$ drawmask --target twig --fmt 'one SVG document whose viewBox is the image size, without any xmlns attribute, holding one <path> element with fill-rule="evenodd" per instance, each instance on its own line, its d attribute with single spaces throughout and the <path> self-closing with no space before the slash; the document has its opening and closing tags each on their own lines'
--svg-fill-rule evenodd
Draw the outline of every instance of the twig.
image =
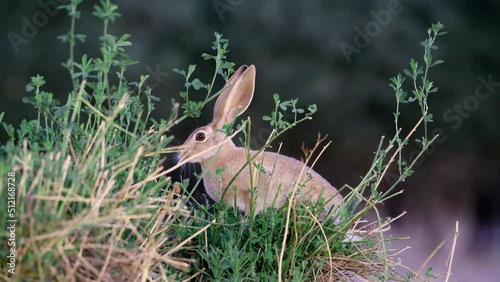
<svg viewBox="0 0 500 282">
<path fill-rule="evenodd" d="M 448 268 L 447 271 L 447 275 L 445 281 L 446 282 L 448 282 L 451 275 L 451 269 L 453 262 L 454 255 L 456 247 L 457 240 L 459 235 L 459 223 L 460 222 L 456 221 L 456 228 L 453 242 L 449 257 L 447 263 Z"/>
<path fill-rule="evenodd" d="M 437 253 L 443 246 L 445 243 L 444 239 L 432 252 L 427 258 L 418 270 L 417 273 L 421 273 L 425 267 L 430 261 Z"/>
</svg>

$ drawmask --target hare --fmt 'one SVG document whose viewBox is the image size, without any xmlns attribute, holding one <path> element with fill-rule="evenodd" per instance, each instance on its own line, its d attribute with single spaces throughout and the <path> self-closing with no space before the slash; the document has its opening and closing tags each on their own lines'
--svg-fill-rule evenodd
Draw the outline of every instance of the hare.
<svg viewBox="0 0 500 282">
<path fill-rule="evenodd" d="M 255 84 L 256 68 L 252 65 L 248 67 L 244 65 L 239 68 L 230 78 L 215 104 L 212 122 L 193 131 L 180 148 L 178 157 L 180 161 L 188 159 L 193 163 L 200 163 L 204 173 L 203 180 L 208 195 L 215 201 L 224 201 L 230 206 L 236 205 L 238 209 L 246 214 L 250 213 L 252 197 L 254 198 L 253 206 L 256 214 L 270 206 L 280 208 L 285 205 L 287 197 L 291 194 L 297 181 L 301 184 L 298 188 L 297 200 L 301 202 L 306 201 L 316 202 L 320 197 L 324 199 L 324 207 L 323 218 L 331 209 L 336 213 L 339 205 L 343 199 L 340 193 L 330 183 L 317 173 L 307 166 L 300 180 L 298 178 L 304 165 L 301 161 L 272 152 L 265 152 L 251 151 L 250 156 L 257 155 L 251 162 L 254 175 L 250 175 L 246 149 L 236 146 L 228 136 L 221 130 L 224 125 L 231 123 L 249 107 L 253 97 Z M 260 163 L 265 172 L 259 171 L 255 168 L 254 163 Z M 256 189 L 251 192 L 251 182 Z"/>
</svg>

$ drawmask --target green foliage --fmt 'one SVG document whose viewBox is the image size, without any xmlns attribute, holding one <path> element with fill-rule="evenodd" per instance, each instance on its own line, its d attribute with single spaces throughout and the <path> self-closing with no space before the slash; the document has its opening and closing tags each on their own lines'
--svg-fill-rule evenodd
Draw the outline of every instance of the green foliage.
<svg viewBox="0 0 500 282">
<path fill-rule="evenodd" d="M 208 84 L 195 77 L 196 66 L 172 70 L 184 78 L 185 89 L 180 93 L 181 105 L 174 101 L 168 119 L 157 121 L 148 119 L 159 99 L 146 84 L 149 75 L 142 75 L 137 82 L 127 76 L 127 66 L 138 63 L 127 55 L 126 48 L 132 45 L 129 34 L 115 36 L 108 33 L 108 25 L 120 17 L 117 5 L 105 0 L 94 6 L 94 14 L 103 24 L 102 36 L 95 40 L 100 43 L 100 57 L 92 58 L 83 53 L 77 63 L 74 51 L 75 45 L 89 39 L 83 34 L 75 33 L 81 0 L 73 0 L 60 8 L 66 10 L 71 21 L 69 32 L 58 38 L 69 45 L 70 57 L 63 66 L 68 70 L 73 87 L 62 104 L 54 98 L 54 94 L 44 89 L 45 81 L 42 75 L 35 75 L 25 89 L 30 94 L 22 100 L 33 105 L 39 114 L 36 120 L 23 121 L 18 128 L 2 123 L 10 141 L 0 148 L 0 173 L 15 173 L 17 200 L 16 204 L 18 271 L 11 281 L 94 280 L 109 281 L 162 280 L 179 280 L 196 277 L 197 281 L 276 281 L 280 279 L 290 281 L 343 280 L 356 275 L 370 279 L 391 280 L 401 277 L 392 270 L 399 263 L 389 260 L 382 231 L 368 232 L 354 243 L 349 241 L 353 225 L 371 209 L 378 213 L 376 206 L 392 196 L 395 185 L 411 175 L 414 164 L 405 164 L 400 155 L 414 131 L 401 139 L 398 124 L 400 103 L 417 102 L 422 110 L 422 119 L 415 125 L 425 124 L 424 136 L 419 139 L 425 150 L 436 138 L 427 136 L 427 124 L 433 121 L 427 105 L 428 94 L 438 91 L 427 75 L 430 68 L 443 62 L 433 59 L 431 52 L 436 49 L 435 40 L 442 33 L 442 24 L 433 25 L 425 42 L 424 68 L 412 59 L 405 74 L 412 79 L 414 87 L 411 98 L 403 89 L 404 77 L 399 74 L 390 80 L 398 103 L 395 115 L 396 134 L 385 148 L 382 140 L 369 171 L 358 186 L 350 189 L 338 217 L 320 222 L 317 217 L 323 209 L 323 202 L 293 206 L 291 210 L 270 208 L 260 214 L 245 216 L 223 203 L 217 203 L 211 212 L 208 206 L 191 211 L 185 207 L 190 195 L 181 194 L 188 183 L 173 183 L 168 175 L 178 166 L 162 169 L 163 157 L 176 152 L 169 147 L 173 137 L 169 133 L 171 128 L 189 117 L 199 117 L 206 104 L 217 98 L 220 93 L 213 90 L 217 76 L 227 80 L 233 71 L 234 63 L 227 61 L 229 41 L 216 32 L 212 49 L 214 54 L 203 53 L 202 59 L 215 61 L 213 79 Z M 271 114 L 263 117 L 274 130 L 260 151 L 264 150 L 284 132 L 309 119 L 318 110 L 315 104 L 302 109 L 297 98 L 282 102 L 278 94 L 273 94 L 274 104 Z M 401 174 L 392 188 L 384 192 L 377 190 L 381 180 L 397 154 Z M 249 118 L 237 126 L 245 137 L 242 141 L 248 153 L 249 168 L 262 172 L 262 167 L 249 152 L 251 123 Z M 429 267 L 424 278 L 410 271 L 407 279 L 421 278 L 425 280 L 434 278 Z M 5 229 L 6 219 L 1 214 L 0 227 Z M 7 265 L 3 254 L 0 258 L 3 271 Z M 0 189 L 1 200 L 6 199 L 4 189 Z M 227 125 L 225 132 L 232 133 L 232 125 Z M 2 254 L 8 251 L 3 243 L 0 248 Z M 377 228 L 387 222 L 379 218 Z M 197 187 L 203 175 L 198 175 Z M 312 153 L 306 156 L 310 162 Z"/>
<path fill-rule="evenodd" d="M 145 85 L 147 77 L 142 75 L 138 82 L 128 81 L 125 76 L 127 67 L 134 62 L 127 56 L 125 48 L 131 45 L 128 35 L 117 37 L 107 34 L 106 26 L 100 39 L 102 58 L 90 58 L 84 54 L 79 62 L 73 62 L 73 49 L 77 41 L 86 37 L 74 33 L 74 23 L 80 14 L 77 9 L 80 1 L 72 1 L 62 8 L 67 9 L 72 21 L 71 32 L 58 38 L 70 45 L 71 57 L 64 66 L 68 68 L 74 87 L 61 106 L 52 93 L 42 88 L 46 85 L 43 75 L 35 75 L 25 89 L 30 94 L 22 101 L 32 104 L 38 112 L 38 119 L 29 121 L 24 120 L 16 130 L 12 125 L 3 124 L 11 140 L 1 148 L 2 176 L 14 171 L 17 188 L 16 217 L 19 221 L 17 228 L 17 275 L 11 278 L 20 281 L 34 280 L 41 281 L 80 279 L 84 277 L 101 280 L 129 280 L 146 268 L 152 269 L 147 274 L 179 277 L 179 269 L 188 270 L 188 264 L 155 257 L 157 247 L 173 248 L 175 244 L 163 241 L 164 234 L 174 229 L 173 223 L 190 215 L 185 206 L 185 197 L 173 198 L 172 184 L 170 178 L 161 173 L 162 153 L 175 153 L 165 149 L 173 139 L 167 134 L 178 115 L 174 106 L 169 120 L 151 121 L 147 118 L 154 109 L 154 102 L 158 100 Z M 117 7 L 104 0 L 94 13 L 106 23 L 115 20 Z M 171 218 L 165 225 L 160 224 L 167 215 Z M 6 199 L 5 190 L 1 189 L 1 200 Z M 1 244 L 1 254 L 6 253 L 6 246 Z M 144 267 L 142 261 L 151 261 L 150 265 Z M 6 266 L 2 255 L 2 273 Z M 2 214 L 2 228 L 6 224 Z M 109 76 L 118 84 L 110 83 Z"/>
<path fill-rule="evenodd" d="M 327 278 L 330 274 L 328 267 L 328 259 L 337 260 L 339 256 L 362 260 L 367 259 L 366 254 L 357 250 L 350 244 L 342 242 L 344 234 L 332 220 L 328 220 L 320 224 L 312 218 L 312 214 L 316 214 L 320 207 L 306 204 L 298 206 L 294 213 L 294 219 L 292 225 L 286 226 L 286 210 L 270 208 L 252 218 L 241 215 L 222 202 L 216 204 L 214 214 L 207 214 L 216 222 L 196 239 L 196 243 L 192 249 L 185 250 L 184 255 L 201 258 L 198 267 L 204 272 L 199 276 L 199 281 L 247 281 L 278 281 L 278 262 L 277 257 L 281 249 L 284 231 L 287 227 L 292 235 L 287 240 L 287 246 L 291 250 L 285 254 L 283 265 L 286 270 L 283 280 L 310 281 L 320 277 Z M 206 225 L 205 221 L 193 221 L 192 226 L 187 229 L 178 229 L 176 235 L 182 238 L 186 238 L 200 228 Z M 339 278 L 338 274 L 331 273 L 334 278 Z M 335 257 L 331 257 L 331 253 L 335 253 Z"/>
<path fill-rule="evenodd" d="M 262 117 L 264 121 L 269 121 L 271 126 L 278 132 L 281 130 L 285 131 L 289 129 L 299 123 L 303 121 L 311 119 L 311 117 L 317 110 L 317 106 L 314 104 L 308 106 L 308 111 L 302 119 L 298 119 L 298 114 L 303 114 L 305 113 L 304 109 L 296 107 L 299 99 L 293 99 L 286 101 L 280 101 L 279 94 L 274 94 L 273 97 L 275 104 L 275 109 L 271 112 L 271 116 L 266 115 Z M 294 117 L 292 122 L 288 122 L 285 117 L 286 111 L 291 107 L 291 112 Z"/>
</svg>

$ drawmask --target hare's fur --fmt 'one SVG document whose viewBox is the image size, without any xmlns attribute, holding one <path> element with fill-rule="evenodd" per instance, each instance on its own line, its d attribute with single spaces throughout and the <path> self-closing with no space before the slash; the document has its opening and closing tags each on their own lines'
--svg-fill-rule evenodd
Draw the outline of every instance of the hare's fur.
<svg viewBox="0 0 500 282">
<path fill-rule="evenodd" d="M 231 206 L 237 205 L 238 209 L 248 214 L 252 197 L 251 186 L 255 187 L 253 196 L 255 200 L 253 204 L 257 213 L 270 206 L 279 208 L 283 206 L 293 190 L 297 181 L 299 181 L 297 200 L 301 202 L 309 200 L 314 203 L 320 198 L 325 199 L 325 213 L 331 210 L 338 210 L 333 206 L 341 204 L 342 197 L 338 191 L 326 180 L 313 170 L 297 160 L 286 156 L 271 152 L 250 151 L 250 157 L 256 156 L 252 161 L 252 175 L 248 166 L 248 157 L 247 152 L 244 148 L 238 147 L 221 130 L 223 125 L 232 122 L 235 118 L 246 110 L 253 97 L 255 77 L 255 66 L 241 66 L 230 79 L 224 90 L 217 100 L 214 110 L 214 117 L 211 123 L 195 130 L 187 139 L 181 147 L 179 158 L 182 160 L 190 158 L 190 162 L 200 162 L 204 174 L 203 179 L 205 188 L 210 197 L 216 201 L 222 200 Z M 266 172 L 260 172 L 253 164 L 260 164 Z"/>
</svg>

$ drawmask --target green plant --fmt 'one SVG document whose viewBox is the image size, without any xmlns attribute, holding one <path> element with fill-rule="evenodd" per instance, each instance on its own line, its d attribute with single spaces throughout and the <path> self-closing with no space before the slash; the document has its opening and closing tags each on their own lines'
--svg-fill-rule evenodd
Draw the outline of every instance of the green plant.
<svg viewBox="0 0 500 282">
<path fill-rule="evenodd" d="M 81 0 L 73 0 L 60 8 L 68 12 L 70 27 L 68 33 L 59 37 L 64 43 L 68 43 L 70 56 L 64 65 L 67 69 L 73 86 L 65 101 L 61 103 L 45 87 L 45 78 L 40 75 L 35 75 L 25 89 L 31 94 L 22 101 L 32 104 L 38 112 L 37 120 L 24 121 L 17 127 L 2 123 L 11 141 L 0 147 L 1 201 L 6 199 L 4 175 L 14 175 L 17 195 L 16 210 L 17 261 L 16 276 L 0 276 L 6 281 L 70 281 L 74 280 L 133 281 L 196 279 L 200 281 L 214 280 L 263 281 L 289 280 L 298 281 L 350 279 L 354 274 L 369 278 L 405 280 L 392 269 L 400 263 L 390 260 L 382 228 L 387 221 L 380 219 L 371 230 L 356 227 L 360 218 L 381 203 L 394 195 L 395 186 L 411 174 L 415 163 L 405 164 L 402 160 L 402 152 L 417 127 L 424 123 L 425 135 L 419 139 L 425 150 L 436 138 L 427 135 L 427 124 L 432 121 L 427 102 L 428 95 L 436 90 L 428 79 L 428 70 L 441 61 L 432 61 L 431 51 L 435 48 L 434 42 L 443 27 L 440 23 L 433 25 L 425 42 L 424 69 L 412 59 L 410 71 L 404 71 L 415 83 L 411 99 L 402 88 L 404 79 L 400 74 L 391 80 L 397 99 L 395 135 L 384 148 L 382 139 L 370 170 L 357 187 L 343 187 L 347 192 L 345 208 L 341 210 L 338 223 L 333 218 L 320 223 L 316 216 L 323 207 L 321 201 L 316 205 L 293 205 L 293 196 L 288 207 L 278 210 L 271 207 L 262 213 L 244 216 L 223 203 L 217 203 L 212 213 L 207 206 L 193 211 L 185 206 L 191 195 L 185 191 L 188 183 L 173 183 L 168 175 L 182 163 L 164 170 L 162 156 L 175 153 L 170 129 L 187 118 L 200 116 L 204 107 L 220 94 L 213 89 L 217 78 L 228 79 L 235 64 L 227 61 L 228 41 L 216 32 L 211 54 L 205 53 L 201 58 L 215 62 L 214 75 L 209 84 L 195 77 L 196 65 L 190 65 L 187 70 L 175 69 L 185 79 L 185 89 L 180 93 L 181 105 L 173 99 L 171 112 L 166 120 L 156 121 L 150 118 L 158 99 L 146 83 L 148 76 L 143 74 L 136 82 L 127 76 L 127 68 L 137 62 L 128 57 L 125 49 L 131 45 L 130 35 L 113 36 L 107 27 L 119 17 L 118 7 L 109 0 L 104 0 L 94 7 L 94 15 L 104 24 L 100 39 L 89 39 L 85 34 L 76 32 Z M 267 149 L 282 133 L 311 118 L 317 110 L 316 105 L 301 109 L 297 98 L 283 102 L 276 93 L 271 114 L 263 117 L 274 128 L 262 150 Z M 398 124 L 400 103 L 418 101 L 423 116 L 403 139 Z M 401 174 L 393 187 L 383 193 L 377 189 L 388 168 L 397 159 Z M 97 40 L 100 44 L 100 58 L 75 54 L 75 45 L 86 40 Z M 241 121 L 235 132 L 229 124 L 225 129 L 228 134 L 244 133 L 240 141 L 250 153 L 251 120 Z M 305 162 L 313 165 L 328 145 L 321 147 L 322 137 L 312 150 L 306 150 Z M 9 251 L 2 236 L 1 253 L 2 273 L 8 273 L 4 254 Z M 248 152 L 248 169 L 260 172 L 259 163 L 252 162 L 254 157 Z M 429 268 L 424 277 L 410 271 L 407 276 L 428 279 L 433 278 Z M 348 241 L 351 231 L 364 237 L 354 243 Z M 6 218 L 1 214 L 1 227 L 5 231 Z M 202 181 L 200 174 L 195 186 Z"/>
<path fill-rule="evenodd" d="M 50 92 L 44 90 L 45 81 L 43 76 L 35 75 L 25 89 L 31 94 L 23 100 L 34 105 L 39 112 L 36 120 L 22 122 L 18 129 L 4 123 L 4 127 L 11 140 L 2 147 L 1 175 L 15 174 L 17 200 L 16 205 L 17 264 L 16 275 L 10 278 L 19 281 L 69 281 L 74 279 L 119 280 L 133 280 L 140 277 L 150 277 L 176 279 L 184 276 L 189 267 L 189 261 L 158 253 L 159 248 L 172 249 L 178 245 L 174 242 L 164 240 L 166 234 L 177 228 L 176 223 L 189 219 L 189 212 L 185 206 L 186 198 L 177 196 L 169 176 L 162 174 L 162 154 L 174 153 L 165 149 L 173 138 L 167 133 L 177 121 L 178 105 L 174 103 L 169 120 L 153 121 L 148 118 L 158 100 L 145 85 L 148 76 L 141 76 L 138 81 L 128 81 L 126 75 L 127 67 L 135 62 L 126 55 L 125 48 L 131 45 L 128 34 L 116 37 L 107 32 L 107 24 L 118 16 L 117 7 L 106 0 L 95 6 L 95 15 L 103 21 L 103 34 L 100 40 L 102 58 L 90 58 L 83 53 L 80 62 L 75 61 L 74 45 L 87 38 L 82 34 L 75 34 L 76 22 L 79 16 L 78 6 L 82 1 L 72 1 L 61 8 L 67 10 L 72 22 L 69 33 L 58 38 L 69 43 L 70 59 L 63 65 L 68 69 L 73 87 L 64 103 L 60 104 Z M 1 240 L 2 273 L 7 273 L 4 261 L 8 247 Z M 6 196 L 2 187 L 0 194 L 3 200 Z M 2 214 L 2 228 L 6 224 Z"/>
<path fill-rule="evenodd" d="M 386 281 L 425 280 L 436 278 L 430 273 L 431 267 L 423 276 L 410 270 L 407 276 L 401 275 L 395 270 L 401 263 L 392 260 L 386 245 L 397 238 L 388 239 L 384 238 L 384 227 L 395 219 L 382 219 L 376 206 L 401 193 L 393 190 L 412 173 L 416 162 L 438 136 L 428 137 L 428 123 L 432 122 L 432 116 L 429 112 L 428 101 L 429 94 L 438 91 L 428 77 L 428 70 L 443 61 L 432 61 L 431 51 L 438 48 L 433 44 L 437 37 L 444 34 L 442 23 L 437 23 L 428 30 L 429 38 L 421 43 L 425 48 L 424 60 L 425 68 L 419 66 L 413 58 L 410 63 L 412 71 L 404 71 L 413 81 L 413 89 L 411 98 L 403 89 L 404 78 L 399 74 L 390 81 L 396 97 L 395 134 L 387 144 L 383 137 L 376 152 L 372 165 L 358 186 L 343 188 L 349 191 L 345 199 L 345 209 L 340 212 L 341 221 L 337 225 L 330 221 L 320 223 L 315 217 L 322 208 L 322 204 L 289 206 L 293 210 L 279 210 L 271 209 L 261 214 L 244 217 L 220 202 L 216 205 L 215 214 L 208 213 L 208 218 L 214 218 L 218 223 L 208 229 L 198 241 L 198 245 L 186 254 L 204 259 L 199 273 L 201 281 L 210 280 L 245 280 L 260 281 L 295 280 L 299 281 L 348 279 L 354 275 Z M 264 120 L 269 121 L 273 130 L 263 149 L 273 142 L 278 136 L 298 123 L 309 119 L 316 110 L 316 105 L 309 106 L 309 112 L 301 119 L 297 119 L 297 114 L 305 114 L 304 110 L 297 107 L 297 100 L 281 102 L 278 95 L 274 94 L 275 106 L 271 115 L 263 116 Z M 398 127 L 398 119 L 401 113 L 400 104 L 416 102 L 421 110 L 422 116 L 403 139 L 402 129 Z M 422 150 L 412 163 L 406 164 L 403 160 L 404 149 L 422 123 L 424 127 L 424 137 L 417 139 L 423 146 Z M 396 160 L 400 173 L 390 188 L 384 191 L 379 190 L 381 181 L 385 178 L 389 168 Z M 379 220 L 368 228 L 358 227 L 360 219 L 370 211 L 374 211 Z M 246 138 L 239 140 L 249 152 L 250 120 L 245 120 L 240 126 Z M 345 243 L 345 237 L 349 238 L 349 232 L 357 234 L 370 234 L 355 243 Z M 312 163 L 312 156 L 323 139 L 319 138 L 316 146 L 310 151 L 306 151 L 306 163 Z M 253 163 L 253 156 L 248 154 L 248 162 L 254 164 L 247 169 L 259 169 L 259 163 Z M 290 122 L 285 119 L 285 111 L 290 109 L 294 119 Z M 204 209 L 199 217 L 205 218 L 208 209 Z"/>
</svg>

